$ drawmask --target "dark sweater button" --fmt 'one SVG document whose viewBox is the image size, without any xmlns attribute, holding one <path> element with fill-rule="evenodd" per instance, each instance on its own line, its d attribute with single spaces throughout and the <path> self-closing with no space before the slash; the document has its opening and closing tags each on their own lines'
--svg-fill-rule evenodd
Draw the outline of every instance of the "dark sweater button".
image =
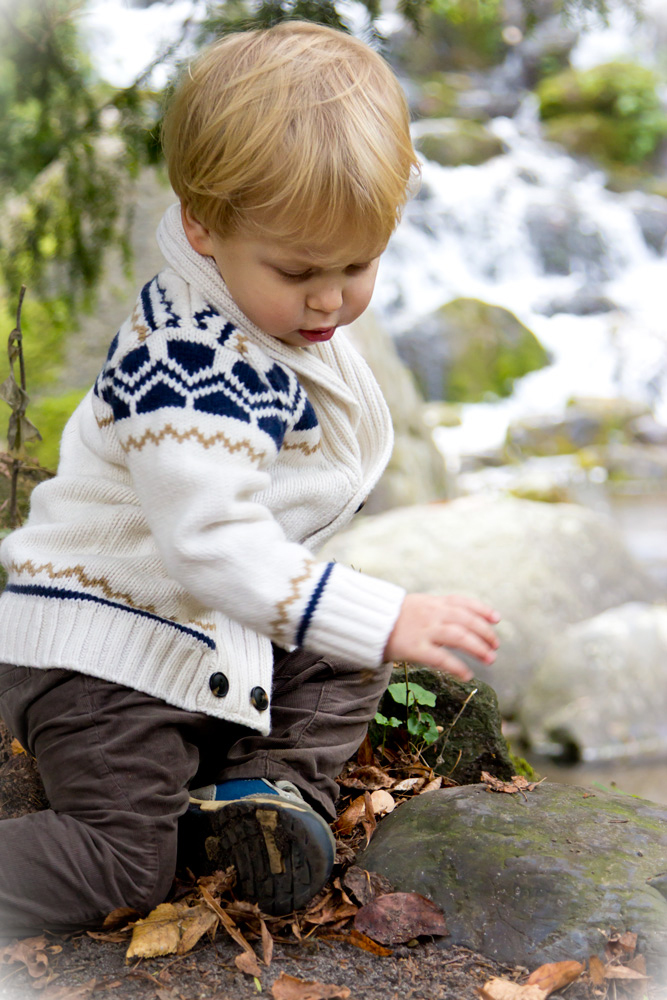
<svg viewBox="0 0 667 1000">
<path fill-rule="evenodd" d="M 226 696 L 229 690 L 229 681 L 225 674 L 221 672 L 216 672 L 209 678 L 209 686 L 214 696 L 220 698 Z"/>
<path fill-rule="evenodd" d="M 265 711 L 269 705 L 269 699 L 267 694 L 262 687 L 258 686 L 252 689 L 250 697 L 251 703 L 255 709 L 261 712 Z"/>
</svg>

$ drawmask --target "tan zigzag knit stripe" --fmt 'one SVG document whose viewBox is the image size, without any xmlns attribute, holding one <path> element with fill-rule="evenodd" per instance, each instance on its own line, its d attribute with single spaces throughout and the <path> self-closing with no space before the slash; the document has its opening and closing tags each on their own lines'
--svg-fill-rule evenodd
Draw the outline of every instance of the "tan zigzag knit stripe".
<svg viewBox="0 0 667 1000">
<path fill-rule="evenodd" d="M 310 446 L 303 442 L 288 444 L 283 443 L 282 450 L 301 450 L 306 456 L 311 455 L 321 448 L 321 442 L 317 441 L 314 445 Z"/>
<path fill-rule="evenodd" d="M 289 622 L 287 611 L 288 607 L 294 603 L 300 596 L 300 585 L 311 577 L 315 561 L 311 559 L 306 559 L 304 566 L 304 572 L 300 575 L 291 579 L 289 583 L 291 588 L 291 593 L 284 599 L 278 603 L 277 607 L 278 613 L 277 617 L 270 622 L 270 628 L 278 635 L 285 637 L 285 630 Z"/>
<path fill-rule="evenodd" d="M 136 603 L 129 594 L 113 590 L 106 579 L 102 577 L 90 577 L 81 565 L 56 570 L 51 562 L 36 566 L 30 559 L 20 564 L 10 563 L 9 569 L 18 574 L 26 573 L 34 578 L 41 573 L 45 573 L 52 580 L 76 578 L 86 588 L 99 588 L 108 599 L 123 603 L 136 610 L 141 610 L 177 624 L 185 624 L 195 626 L 203 630 L 216 631 L 216 626 L 212 623 L 207 623 L 197 620 L 189 620 L 183 623 L 174 618 L 160 614 L 154 605 L 141 605 Z"/>
<path fill-rule="evenodd" d="M 206 449 L 217 443 L 222 443 L 231 454 L 244 449 L 252 460 L 259 461 L 265 457 L 266 453 L 261 451 L 256 451 L 248 440 L 233 442 L 228 436 L 221 432 L 208 436 L 204 435 L 198 428 L 193 427 L 183 432 L 176 430 L 171 424 L 167 424 L 158 434 L 149 429 L 138 439 L 131 436 L 124 442 L 120 442 L 124 451 L 136 450 L 141 451 L 147 442 L 158 444 L 166 437 L 171 437 L 179 443 L 192 439 L 197 440 Z"/>
</svg>

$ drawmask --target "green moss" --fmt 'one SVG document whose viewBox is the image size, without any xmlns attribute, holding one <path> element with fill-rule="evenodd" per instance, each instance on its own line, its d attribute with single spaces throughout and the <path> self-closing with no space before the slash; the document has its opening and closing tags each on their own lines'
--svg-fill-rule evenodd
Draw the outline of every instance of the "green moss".
<svg viewBox="0 0 667 1000">
<path fill-rule="evenodd" d="M 512 752 L 511 747 L 508 743 L 511 763 L 514 769 L 513 773 L 526 778 L 531 781 L 540 781 L 540 775 L 525 758 L 517 755 Z"/>
<path fill-rule="evenodd" d="M 478 165 L 503 152 L 503 145 L 501 140 L 478 122 L 457 120 L 448 131 L 441 133 L 424 134 L 416 140 L 417 149 L 428 159 L 433 160 L 444 166 Z"/>
<path fill-rule="evenodd" d="M 659 142 L 667 133 L 667 117 L 662 110 L 657 90 L 658 80 L 652 71 L 633 63 L 613 62 L 582 71 L 570 69 L 541 81 L 537 88 L 541 116 L 546 124 L 546 134 L 551 140 L 560 142 L 573 152 L 592 156 L 605 163 L 636 164 L 643 162 L 654 152 Z"/>
<path fill-rule="evenodd" d="M 45 467 L 55 469 L 58 463 L 60 441 L 65 424 L 80 401 L 88 391 L 84 389 L 78 389 L 70 391 L 58 396 L 46 396 L 34 402 L 30 409 L 30 418 L 42 435 L 42 441 L 30 447 L 31 454 Z"/>
</svg>

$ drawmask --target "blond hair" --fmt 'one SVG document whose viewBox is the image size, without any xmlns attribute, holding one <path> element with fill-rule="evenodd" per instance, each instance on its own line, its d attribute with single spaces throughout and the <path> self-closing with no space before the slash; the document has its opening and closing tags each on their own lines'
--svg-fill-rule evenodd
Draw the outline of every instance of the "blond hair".
<svg viewBox="0 0 667 1000">
<path fill-rule="evenodd" d="M 278 239 L 290 246 L 307 244 L 312 253 L 330 253 L 332 244 L 372 258 L 383 250 L 399 218 L 411 173 L 418 167 L 409 132 L 409 117 L 404 95 L 388 64 L 364 43 L 340 31 L 306 22 L 285 22 L 271 28 L 227 35 L 204 51 L 182 77 L 172 97 L 163 123 L 163 142 L 171 183 L 180 200 L 200 222 L 223 238 L 239 232 Z"/>
</svg>

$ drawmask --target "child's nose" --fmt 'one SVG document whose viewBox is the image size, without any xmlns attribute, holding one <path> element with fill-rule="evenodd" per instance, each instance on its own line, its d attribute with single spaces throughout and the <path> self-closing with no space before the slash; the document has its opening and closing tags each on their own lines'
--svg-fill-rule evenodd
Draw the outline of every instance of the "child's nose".
<svg viewBox="0 0 667 1000">
<path fill-rule="evenodd" d="M 326 313 L 333 313 L 342 306 L 343 298 L 342 286 L 331 283 L 312 290 L 307 297 L 307 304 L 309 308 L 315 311 Z"/>
</svg>

